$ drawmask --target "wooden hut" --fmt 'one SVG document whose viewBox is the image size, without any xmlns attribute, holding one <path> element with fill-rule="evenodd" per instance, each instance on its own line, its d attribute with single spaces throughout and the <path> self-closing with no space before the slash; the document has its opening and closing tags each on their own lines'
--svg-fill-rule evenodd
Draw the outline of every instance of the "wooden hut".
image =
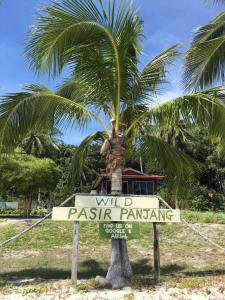
<svg viewBox="0 0 225 300">
<path fill-rule="evenodd" d="M 164 176 L 143 173 L 143 172 L 130 168 L 125 168 L 122 174 L 123 194 L 138 195 L 152 195 L 156 194 L 158 189 L 164 182 Z M 92 189 L 97 191 L 97 193 L 106 194 L 111 194 L 111 181 L 106 173 L 101 173 L 96 179 L 93 185 Z"/>
</svg>

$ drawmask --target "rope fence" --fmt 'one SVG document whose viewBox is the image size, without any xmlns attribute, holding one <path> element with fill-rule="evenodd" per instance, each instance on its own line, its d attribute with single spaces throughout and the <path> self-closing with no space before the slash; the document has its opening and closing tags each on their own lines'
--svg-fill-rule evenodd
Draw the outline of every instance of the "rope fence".
<svg viewBox="0 0 225 300">
<path fill-rule="evenodd" d="M 49 217 L 51 216 L 52 212 L 51 210 L 51 212 L 47 213 L 43 218 L 39 220 L 35 223 L 24 230 L 11 238 L 9 238 L 9 239 L 5 241 L 0 244 L 0 247 L 2 247 L 15 240 L 31 230 L 43 222 Z M 68 203 L 74 196 L 75 198 L 75 194 L 74 194 L 70 196 L 67 199 L 59 205 L 61 207 Z"/>
<path fill-rule="evenodd" d="M 225 248 L 224 248 L 215 242 L 210 239 L 205 235 L 199 231 L 196 227 L 196 226 L 193 225 L 187 222 L 185 219 L 181 218 L 181 222 L 184 224 L 190 229 L 200 236 L 206 241 L 214 247 L 218 249 L 223 253 L 225 253 Z M 162 202 L 167 208 L 172 209 L 172 208 L 162 197 L 158 196 L 159 200 L 162 201 Z"/>
<path fill-rule="evenodd" d="M 187 226 L 190 229 L 197 234 L 203 239 L 213 246 L 213 247 L 217 249 L 223 253 L 225 253 L 225 248 L 224 248 L 215 242 L 210 239 L 205 235 L 198 230 L 194 225 L 188 223 L 185 219 L 181 218 L 181 222 Z M 48 213 L 43 217 L 43 218 L 38 221 L 21 232 L 5 241 L 0 244 L 0 247 L 2 247 L 15 240 L 28 232 L 43 222 L 49 217 L 51 216 L 52 212 L 52 211 Z M 59 207 L 61 207 L 68 203 L 72 198 L 76 196 L 76 194 L 72 194 L 74 195 L 69 196 L 66 200 L 59 205 Z M 172 209 L 172 207 L 162 198 L 163 197 L 157 196 L 159 199 L 167 208 Z"/>
</svg>

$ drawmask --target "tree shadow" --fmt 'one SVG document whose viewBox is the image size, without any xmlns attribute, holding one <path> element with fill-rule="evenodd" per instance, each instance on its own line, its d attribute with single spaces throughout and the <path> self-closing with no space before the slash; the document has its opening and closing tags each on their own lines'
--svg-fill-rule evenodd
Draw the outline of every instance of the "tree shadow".
<svg viewBox="0 0 225 300">
<path fill-rule="evenodd" d="M 68 279 L 70 276 L 70 272 L 71 271 L 57 268 L 29 268 L 31 269 L 26 269 L 17 271 L 13 271 L 5 273 L 1 273 L 0 276 L 3 276 L 3 278 L 12 279 L 20 279 L 24 278 L 29 279 L 33 278 L 52 279 Z"/>
<path fill-rule="evenodd" d="M 107 269 L 100 265 L 100 263 L 93 259 L 88 259 L 90 260 L 86 260 L 80 263 L 78 267 L 78 278 L 83 279 L 89 279 L 94 277 L 98 275 L 103 276 L 106 274 L 107 270 Z"/>
<path fill-rule="evenodd" d="M 50 280 L 69 279 L 71 275 L 70 269 L 56 268 L 32 268 L 16 271 L 0 273 L 0 281 L 2 277 L 4 280 L 23 279 L 32 279 L 30 278 Z M 162 276 L 169 276 L 174 277 L 179 275 L 192 277 L 196 276 L 201 277 L 208 276 L 225 275 L 225 270 L 218 269 L 214 270 L 209 269 L 202 271 L 195 270 L 191 271 L 186 271 L 184 266 L 176 264 L 168 264 L 162 266 L 160 270 Z M 93 259 L 89 259 L 83 261 L 79 263 L 78 268 L 78 279 L 89 279 L 93 278 L 98 275 L 105 276 L 107 271 L 107 265 L 99 262 Z M 134 275 L 149 276 L 149 278 L 153 278 L 154 270 L 153 266 L 150 263 L 150 259 L 142 259 L 131 263 L 132 265 Z"/>
<path fill-rule="evenodd" d="M 69 279 L 71 275 L 71 271 L 67 269 L 55 268 L 31 268 L 29 269 L 25 269 L 23 270 L 0 273 L 0 277 L 13 279 L 30 278 L 54 279 Z M 95 277 L 96 275 L 100 275 L 102 276 L 106 274 L 106 269 L 102 267 L 101 267 L 100 263 L 95 260 L 91 259 L 80 262 L 78 265 L 78 278 L 83 279 L 89 279 Z"/>
<path fill-rule="evenodd" d="M 185 267 L 181 265 L 175 264 L 169 264 L 162 266 L 160 272 L 161 270 L 161 274 L 164 275 L 170 275 L 179 273 L 179 272 L 183 274 L 183 271 Z"/>
<path fill-rule="evenodd" d="M 202 271 L 195 270 L 193 271 L 186 271 L 182 273 L 187 276 L 192 277 L 198 276 L 199 277 L 212 276 L 216 276 L 225 275 L 225 270 L 217 269 L 215 270 L 210 269 Z"/>
<path fill-rule="evenodd" d="M 154 270 L 153 265 L 152 266 L 149 262 L 151 261 L 148 259 L 142 259 L 132 263 L 132 265 L 133 271 L 135 275 L 144 275 L 153 274 Z M 161 274 L 166 275 L 173 273 L 176 273 L 181 271 L 185 268 L 183 266 L 175 264 L 169 264 L 161 267 L 160 270 Z"/>
<path fill-rule="evenodd" d="M 134 262 L 132 262 L 132 266 L 133 272 L 135 275 L 139 275 L 140 274 L 145 275 L 149 274 L 153 272 L 153 268 L 152 266 L 147 263 L 149 263 L 149 259 L 142 259 Z"/>
</svg>

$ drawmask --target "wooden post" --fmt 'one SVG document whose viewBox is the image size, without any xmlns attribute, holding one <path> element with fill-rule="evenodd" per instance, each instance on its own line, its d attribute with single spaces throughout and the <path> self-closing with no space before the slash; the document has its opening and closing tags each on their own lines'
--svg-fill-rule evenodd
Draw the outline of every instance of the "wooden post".
<svg viewBox="0 0 225 300">
<path fill-rule="evenodd" d="M 74 224 L 73 242 L 72 257 L 71 275 L 71 280 L 73 284 L 77 284 L 77 277 L 78 259 L 78 249 L 79 231 L 79 221 L 75 221 Z"/>
<path fill-rule="evenodd" d="M 160 258 L 159 243 L 158 226 L 158 224 L 157 223 L 153 223 L 153 236 L 154 254 L 154 279 L 155 283 L 158 283 L 160 279 Z"/>
</svg>

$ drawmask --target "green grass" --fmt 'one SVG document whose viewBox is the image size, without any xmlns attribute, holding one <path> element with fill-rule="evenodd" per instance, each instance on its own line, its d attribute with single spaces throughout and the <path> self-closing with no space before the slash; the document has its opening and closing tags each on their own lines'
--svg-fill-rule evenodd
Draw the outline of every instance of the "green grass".
<svg viewBox="0 0 225 300">
<path fill-rule="evenodd" d="M 123 297 L 124 300 L 134 300 L 135 298 L 134 294 L 132 293 L 127 293 L 129 294 L 125 294 Z"/>
<path fill-rule="evenodd" d="M 0 254 L 1 265 L 0 274 L 0 280 L 4 280 L 6 283 L 13 279 L 24 278 L 63 279 L 70 279 L 73 227 L 73 222 L 59 222 L 48 220 L 21 238 L 2 248 Z M 159 225 L 160 243 L 161 265 L 161 281 L 165 284 L 172 285 L 176 284 L 180 287 L 201 285 L 204 280 L 208 281 L 217 278 L 221 278 L 225 279 L 225 266 L 222 262 L 224 261 L 224 255 L 217 251 L 182 224 L 163 224 Z M 78 285 L 76 289 L 85 291 L 91 288 L 97 288 L 93 281 L 96 275 L 105 275 L 110 261 L 110 256 L 111 244 L 110 240 L 104 240 L 100 239 L 98 231 L 98 223 L 92 222 L 82 222 L 80 228 L 79 251 L 78 279 L 88 280 L 84 283 Z M 134 275 L 131 283 L 132 287 L 139 288 L 154 288 L 153 281 L 153 255 L 152 232 L 152 224 L 146 223 L 140 223 L 140 237 L 136 240 L 131 240 L 127 242 Z M 194 222 L 203 223 L 197 225 L 199 230 L 224 247 L 225 247 L 225 225 L 221 224 L 204 224 L 208 217 L 207 213 L 198 214 L 190 212 L 184 212 L 186 219 L 190 218 Z M 7 225 L 0 228 L 0 242 L 1 242 L 21 231 L 28 225 Z M 219 215 L 220 222 L 224 215 Z M 39 287 L 31 287 L 35 289 Z"/>
<path fill-rule="evenodd" d="M 185 220 L 191 223 L 210 223 L 225 224 L 225 213 L 219 212 L 210 212 L 212 211 L 206 212 L 187 211 L 183 211 L 181 215 Z"/>
</svg>

